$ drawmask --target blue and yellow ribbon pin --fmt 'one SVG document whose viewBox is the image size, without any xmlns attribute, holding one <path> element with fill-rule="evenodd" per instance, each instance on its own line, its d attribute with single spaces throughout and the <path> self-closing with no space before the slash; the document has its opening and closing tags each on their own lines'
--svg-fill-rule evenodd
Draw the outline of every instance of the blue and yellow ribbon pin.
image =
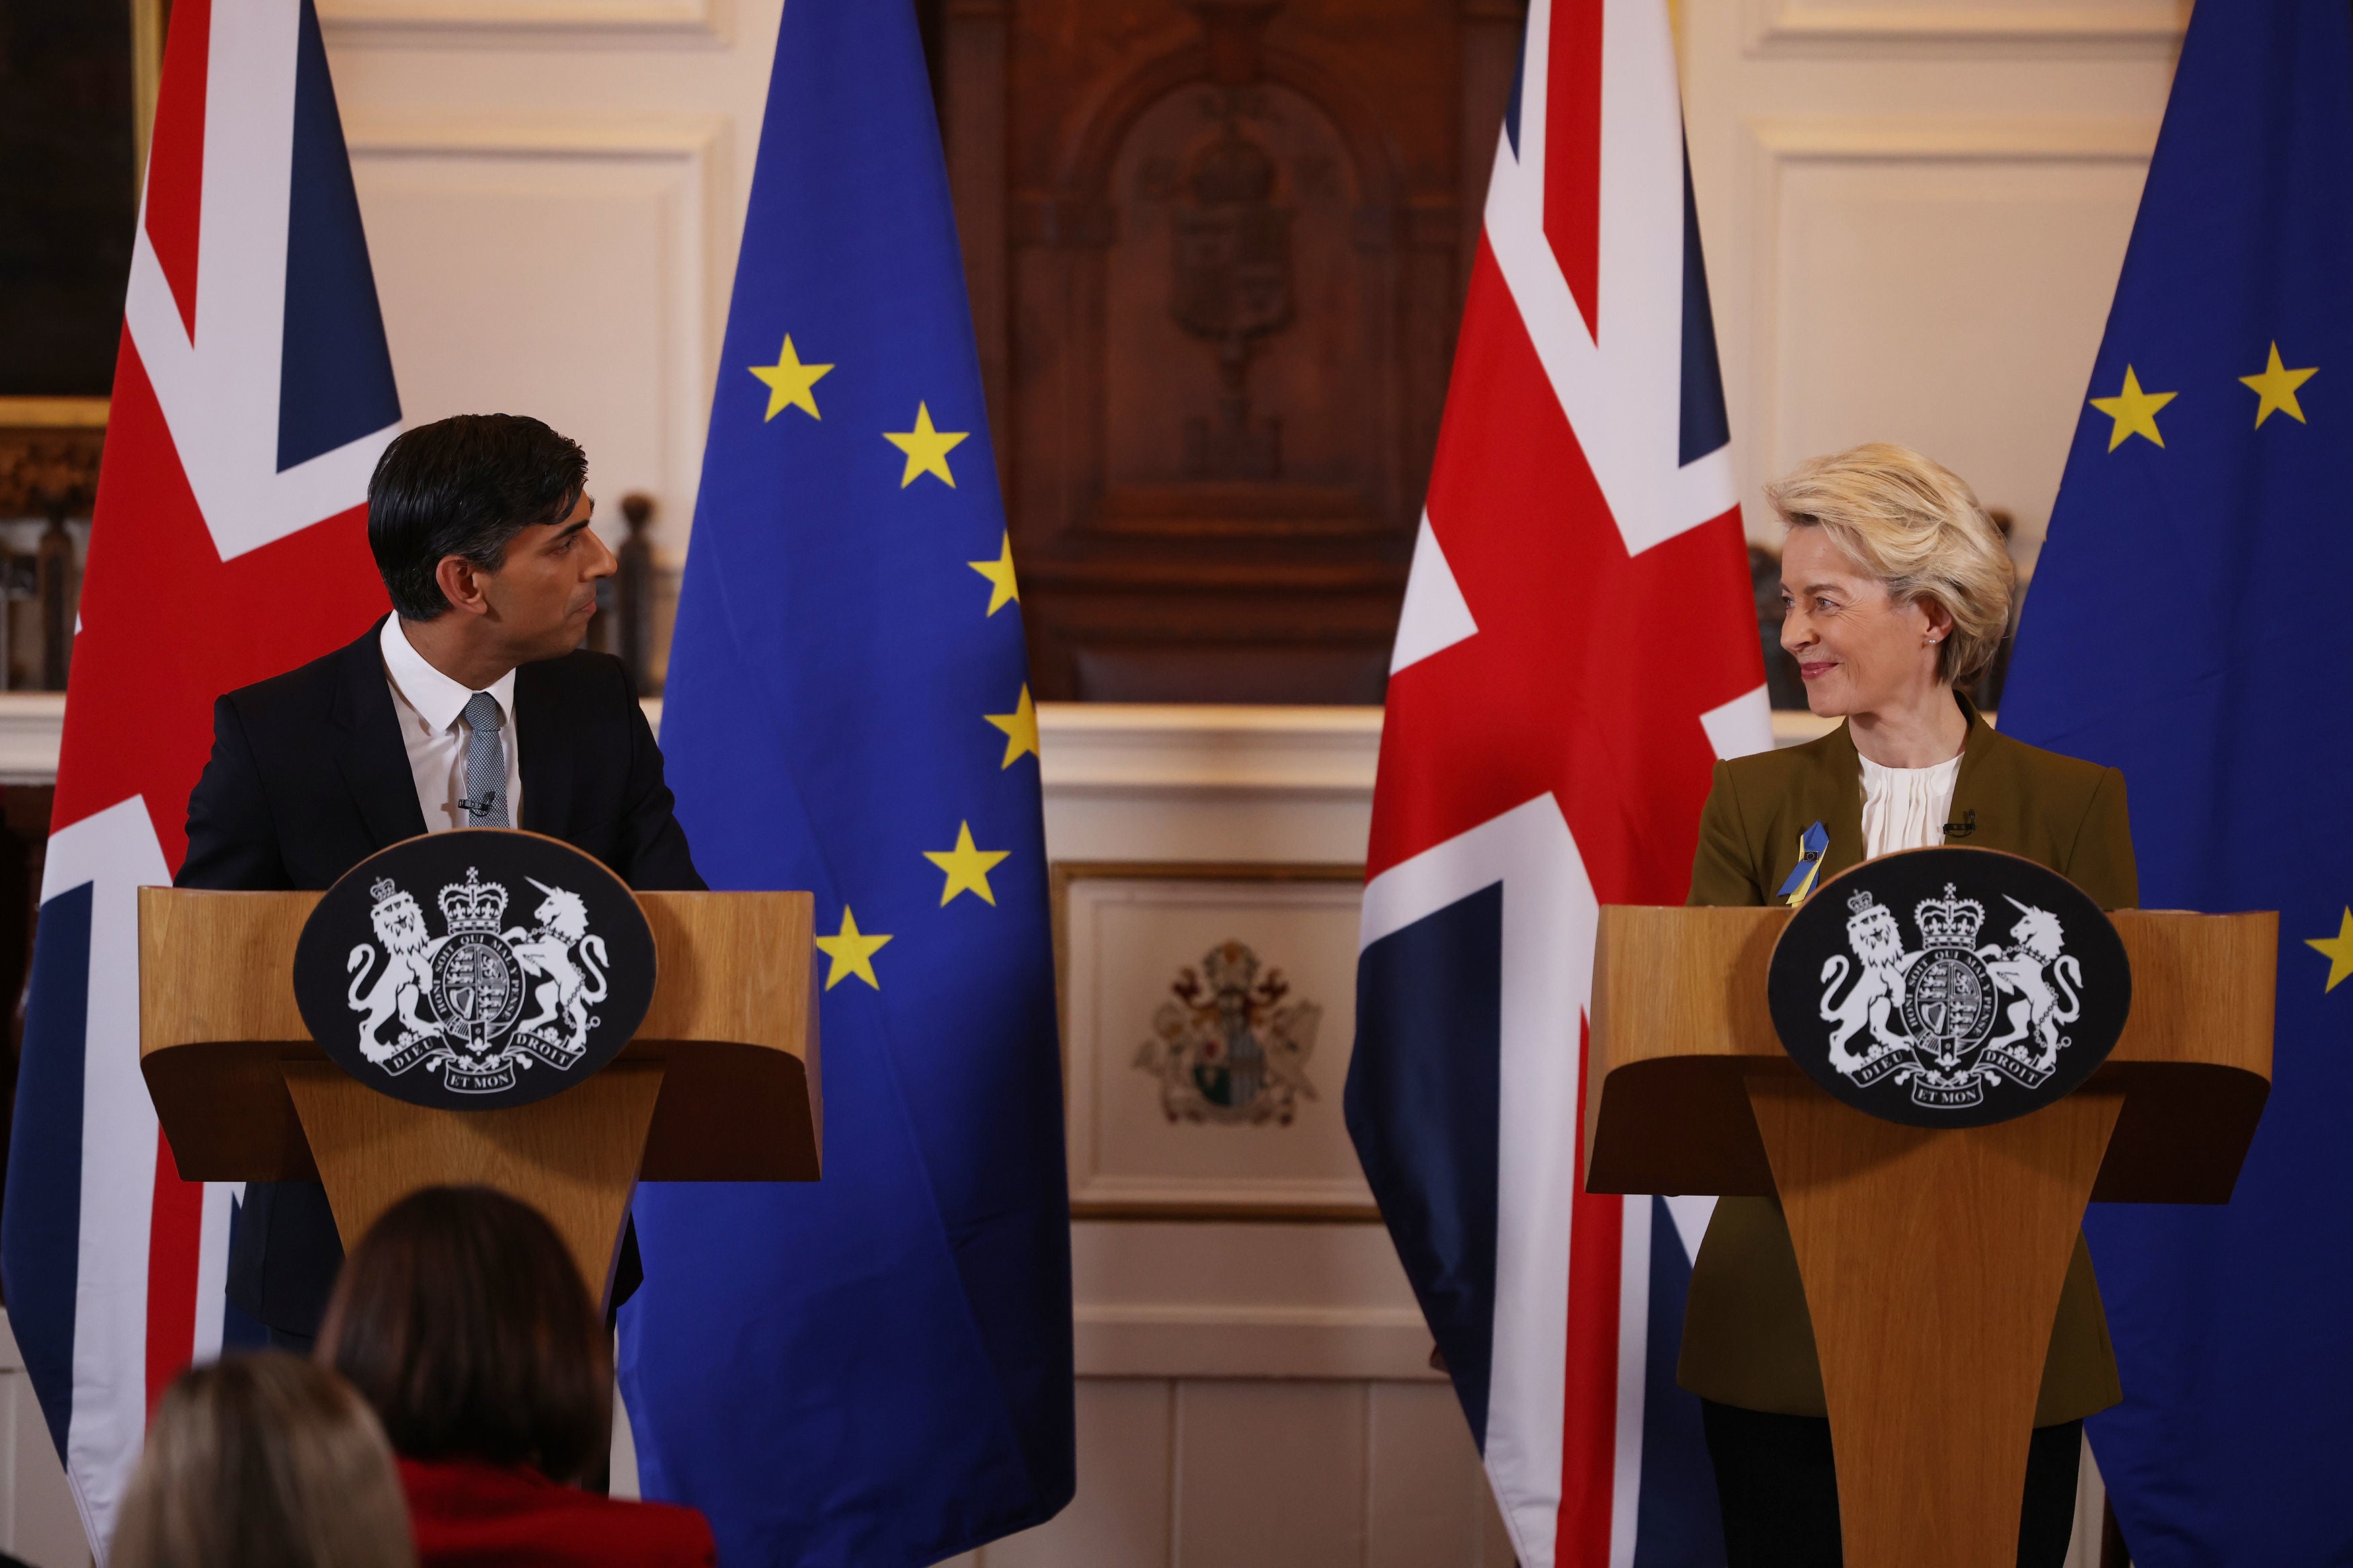
<svg viewBox="0 0 2353 1568">
<path fill-rule="evenodd" d="M 1800 854 L 1799 863 L 1776 895 L 1790 905 L 1799 904 L 1810 894 L 1817 879 L 1828 846 L 1827 833 L 1821 822 L 1817 821 L 1801 834 L 1799 841 Z"/>
</svg>

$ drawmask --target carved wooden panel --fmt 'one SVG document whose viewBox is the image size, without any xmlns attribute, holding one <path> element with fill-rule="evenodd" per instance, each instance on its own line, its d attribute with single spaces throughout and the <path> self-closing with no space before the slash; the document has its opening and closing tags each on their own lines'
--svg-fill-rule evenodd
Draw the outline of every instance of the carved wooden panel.
<svg viewBox="0 0 2353 1568">
<path fill-rule="evenodd" d="M 1039 699 L 1377 702 L 1433 444 L 1479 203 L 1514 61 L 1520 6 L 1503 0 L 946 0 L 940 26 L 944 123 Z"/>
</svg>

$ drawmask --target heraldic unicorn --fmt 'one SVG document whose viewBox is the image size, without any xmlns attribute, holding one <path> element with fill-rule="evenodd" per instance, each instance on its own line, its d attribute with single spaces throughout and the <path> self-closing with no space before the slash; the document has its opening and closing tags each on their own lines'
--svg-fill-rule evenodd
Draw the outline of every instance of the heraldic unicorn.
<svg viewBox="0 0 2353 1568">
<path fill-rule="evenodd" d="M 587 906 L 579 894 L 526 877 L 543 896 L 529 930 L 502 927 L 510 893 L 501 883 L 483 881 L 470 866 L 463 882 L 444 885 L 437 897 L 446 932 L 432 938 L 417 900 L 385 877 L 372 882 L 370 916 L 376 942 L 357 943 L 349 952 L 347 1004 L 360 1016 L 359 1044 L 365 1059 L 396 1078 L 422 1064 L 454 1093 L 493 1094 L 514 1089 L 518 1073 L 537 1063 L 565 1072 L 580 1061 L 599 1019 L 590 1009 L 607 999 L 607 954 L 603 938 L 590 932 Z"/>
<path fill-rule="evenodd" d="M 2030 1091 L 2041 1089 L 2057 1069 L 2061 1054 L 2072 1042 L 2061 1028 L 2080 1017 L 2083 978 L 2078 959 L 2064 952 L 2062 923 L 2051 911 L 2003 896 L 2020 912 L 2005 943 L 1975 944 L 1987 911 L 1977 900 L 1961 898 L 1948 881 L 1942 897 L 1920 900 L 1913 916 L 1924 945 L 1907 952 L 1895 914 L 1865 889 L 1850 896 L 1847 935 L 1854 963 L 1835 953 L 1821 965 L 1820 1019 L 1835 1026 L 1829 1041 L 1829 1065 L 1862 1089 L 1889 1078 L 1910 1088 L 1913 1102 L 1925 1108 L 1958 1110 L 1980 1105 L 1988 1085 L 2006 1079 Z"/>
</svg>

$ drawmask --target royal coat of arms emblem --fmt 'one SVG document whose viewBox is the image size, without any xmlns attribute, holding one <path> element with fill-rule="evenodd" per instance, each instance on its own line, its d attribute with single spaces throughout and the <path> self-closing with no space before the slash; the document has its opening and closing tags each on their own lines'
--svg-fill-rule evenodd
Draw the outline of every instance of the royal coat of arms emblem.
<svg viewBox="0 0 2353 1568">
<path fill-rule="evenodd" d="M 2014 857 L 1967 849 L 1938 849 L 1890 858 L 1852 870 L 1835 882 L 1838 905 L 1817 896 L 1794 918 L 1775 955 L 1771 985 L 1774 1019 L 1792 1054 L 1823 1087 L 1874 1113 L 1926 1125 L 1966 1125 L 2007 1119 L 2060 1096 L 2087 1077 L 2120 1033 L 2130 980 L 2114 929 L 2085 896 L 2054 873 Z M 1910 890 L 1928 857 L 1960 857 L 1957 874 L 1918 893 Z M 1989 903 L 2009 905 L 2007 928 L 1984 942 Z M 1828 918 L 1843 909 L 1843 951 L 1828 951 Z M 1907 908 L 1919 945 L 1908 947 L 1898 910 Z M 2071 930 L 2092 939 L 2089 951 L 2069 952 Z M 1973 870 L 1977 885 L 1963 892 L 1962 879 Z"/>
<path fill-rule="evenodd" d="M 1323 1014 L 1319 1004 L 1289 999 L 1290 987 L 1280 969 L 1265 970 L 1251 948 L 1231 940 L 1208 951 L 1198 968 L 1185 967 L 1170 988 L 1175 999 L 1162 1004 L 1154 1016 L 1152 1037 L 1140 1046 L 1133 1065 L 1158 1079 L 1163 1109 L 1168 1121 L 1250 1125 L 1293 1122 L 1300 1098 L 1318 1098 L 1305 1070 Z"/>
<path fill-rule="evenodd" d="M 634 902 L 609 872 L 564 845 L 526 834 L 476 830 L 402 844 L 374 858 L 322 900 L 297 951 L 297 991 L 313 1034 L 348 1070 L 400 1099 L 445 1105 L 511 1104 L 543 1098 L 596 1070 L 626 1040 L 649 1000 L 652 943 Z M 323 1019 L 328 954 L 339 957 L 342 1025 Z M 439 914 L 440 932 L 411 886 L 432 887 L 431 907 Z M 469 851 L 461 877 L 448 862 L 452 849 Z M 332 932 L 340 924 L 360 938 L 338 943 Z M 621 970 L 626 997 L 615 997 L 616 957 Z M 519 905 L 510 891 L 515 886 L 530 889 Z"/>
<path fill-rule="evenodd" d="M 446 932 L 430 938 L 416 898 L 386 878 L 372 882 L 372 922 L 378 943 L 356 943 L 347 958 L 349 1006 L 361 1015 L 360 1048 L 365 1058 L 396 1078 L 423 1064 L 453 1092 L 481 1095 L 512 1089 L 518 1072 L 538 1064 L 562 1073 L 576 1067 L 599 1020 L 591 1009 L 606 998 L 607 944 L 588 928 L 586 905 L 577 893 L 527 878 L 543 896 L 527 928 L 503 929 L 509 890 L 469 867 L 464 882 L 443 885 L 437 897 Z"/>
</svg>

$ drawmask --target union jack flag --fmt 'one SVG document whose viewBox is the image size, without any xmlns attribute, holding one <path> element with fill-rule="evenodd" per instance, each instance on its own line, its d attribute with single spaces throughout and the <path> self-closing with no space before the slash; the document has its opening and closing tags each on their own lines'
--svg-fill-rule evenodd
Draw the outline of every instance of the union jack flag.
<svg viewBox="0 0 2353 1568">
<path fill-rule="evenodd" d="M 348 643 L 386 604 L 364 540 L 364 487 L 401 416 L 338 110 L 312 0 L 177 0 L 164 59 L 70 675 L 0 1236 L 9 1319 L 91 1540 L 101 1554 L 154 1397 L 182 1367 L 260 1329 L 226 1304 L 223 1287 L 238 1192 L 181 1181 L 140 1073 L 135 889 L 167 882 L 185 852 L 185 803 L 211 747 L 214 699 Z"/>
<path fill-rule="evenodd" d="M 1674 1386 L 1683 1296 L 1713 1200 L 1588 1194 L 1581 1190 L 1585 1022 L 1599 905 L 1683 901 L 1714 761 L 1770 745 L 1769 717 L 1663 0 L 1534 0 L 1496 160 L 1440 441 L 1391 667 L 1362 921 L 1357 1037 L 1345 1100 L 1351 1133 L 1469 1420 L 1521 1562 L 1530 1568 L 1657 1568 L 1724 1562 L 1720 1526 L 1695 1400 Z"/>
</svg>

